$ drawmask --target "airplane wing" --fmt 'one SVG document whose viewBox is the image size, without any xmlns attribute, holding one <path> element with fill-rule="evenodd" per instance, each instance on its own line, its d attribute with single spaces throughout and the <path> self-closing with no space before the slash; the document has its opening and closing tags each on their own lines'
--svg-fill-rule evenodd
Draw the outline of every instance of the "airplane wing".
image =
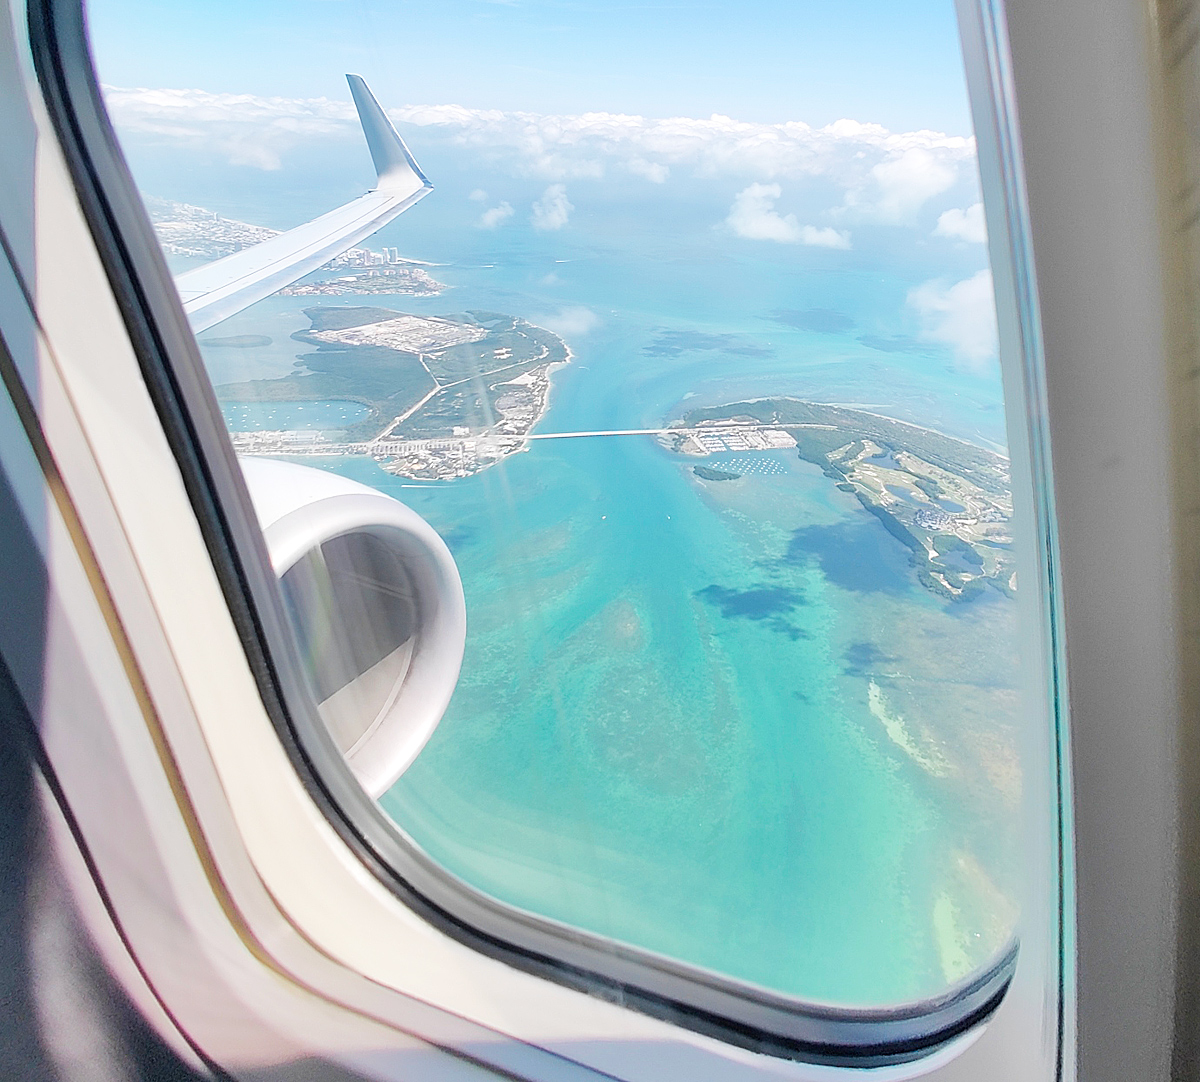
<svg viewBox="0 0 1200 1082">
<path fill-rule="evenodd" d="M 302 277 L 363 240 L 432 191 L 432 186 L 361 77 L 350 73 L 347 77 L 377 173 L 377 185 L 372 191 L 316 219 L 259 244 L 178 276 L 176 282 L 193 331 L 199 333 Z"/>
</svg>

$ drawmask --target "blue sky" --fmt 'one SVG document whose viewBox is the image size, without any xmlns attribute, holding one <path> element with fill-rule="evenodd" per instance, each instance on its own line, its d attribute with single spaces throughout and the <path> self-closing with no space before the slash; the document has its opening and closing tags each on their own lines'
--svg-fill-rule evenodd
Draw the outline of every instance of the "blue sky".
<svg viewBox="0 0 1200 1082">
<path fill-rule="evenodd" d="M 966 136 L 970 128 L 952 0 L 751 0 L 703 3 L 604 3 L 591 0 L 93 0 L 87 5 L 102 80 L 116 86 L 194 88 L 213 92 L 298 97 L 347 97 L 342 72 L 359 70 L 389 103 L 441 103 L 541 113 L 626 112 L 652 117 L 728 115 L 740 120 L 774 123 L 797 119 L 818 126 L 846 117 L 901 131 L 928 128 Z"/>
<path fill-rule="evenodd" d="M 932 341 L 949 346 L 966 367 L 986 366 L 994 355 L 994 325 L 975 157 L 951 1 L 777 0 L 682 5 L 590 3 L 579 0 L 172 0 L 90 0 L 94 47 L 112 115 L 139 182 L 152 195 L 208 207 L 230 217 L 284 229 L 354 197 L 371 184 L 372 170 L 342 72 L 364 74 L 438 188 L 436 194 L 377 239 L 419 258 L 444 259 L 449 236 L 464 250 L 501 250 L 515 237 L 536 248 L 614 237 L 632 223 L 636 234 L 815 266 L 906 268 L 915 288 L 908 300 Z"/>
</svg>

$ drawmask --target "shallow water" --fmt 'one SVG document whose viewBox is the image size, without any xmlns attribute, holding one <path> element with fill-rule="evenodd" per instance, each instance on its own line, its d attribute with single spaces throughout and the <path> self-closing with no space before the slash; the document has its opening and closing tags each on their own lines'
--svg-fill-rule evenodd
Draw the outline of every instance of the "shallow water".
<svg viewBox="0 0 1200 1082">
<path fill-rule="evenodd" d="M 334 433 L 364 419 L 369 411 L 366 406 L 352 401 L 326 400 L 307 402 L 253 402 L 223 403 L 221 407 L 226 424 L 231 432 L 270 431 L 319 431 Z"/>
<path fill-rule="evenodd" d="M 856 500 L 790 451 L 683 459 L 641 436 L 543 441 L 478 476 L 447 483 L 405 482 L 366 459 L 302 460 L 375 485 L 412 505 L 443 534 L 456 557 L 467 594 L 469 634 L 459 689 L 429 745 L 381 804 L 416 841 L 459 877 L 512 905 L 773 988 L 822 1001 L 876 1005 L 936 992 L 1002 947 L 1015 917 L 1015 816 L 1021 781 L 1015 755 L 1014 606 L 995 593 L 967 606 L 949 605 L 918 585 L 904 548 Z M 831 273 L 825 253 L 807 251 L 731 256 L 716 238 L 688 242 L 720 258 L 667 259 L 669 248 L 630 237 L 546 238 L 516 231 L 495 238 L 494 266 L 465 262 L 436 271 L 453 288 L 440 298 L 339 298 L 429 315 L 485 308 L 558 328 L 577 356 L 556 374 L 542 432 L 656 427 L 691 407 L 777 393 L 865 407 L 995 447 L 1005 440 L 998 374 L 958 369 L 936 350 L 891 348 L 908 331 L 902 305 L 912 277 L 865 264 Z M 322 423 L 275 403 L 236 423 L 322 428 L 340 403 L 308 404 Z M 299 329 L 314 298 L 272 298 L 264 326 Z M 284 374 L 304 345 L 273 349 L 254 374 Z M 692 472 L 698 462 L 743 475 L 736 481 L 704 482 Z M 253 309 L 215 334 L 258 333 Z M 888 334 L 888 351 L 868 344 Z"/>
</svg>

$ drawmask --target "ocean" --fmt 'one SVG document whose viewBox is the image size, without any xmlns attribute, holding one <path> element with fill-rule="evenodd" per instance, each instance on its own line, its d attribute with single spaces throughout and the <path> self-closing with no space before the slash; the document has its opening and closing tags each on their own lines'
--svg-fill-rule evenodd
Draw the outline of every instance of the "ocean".
<svg viewBox="0 0 1200 1082">
<path fill-rule="evenodd" d="M 854 499 L 790 451 L 683 459 L 645 436 L 540 441 L 477 476 L 443 483 L 405 481 L 364 458 L 300 460 L 378 487 L 418 510 L 447 540 L 462 574 L 468 609 L 468 644 L 457 693 L 428 746 L 380 803 L 406 834 L 454 874 L 504 903 L 808 1000 L 867 1007 L 935 994 L 996 955 L 1014 928 L 1019 860 L 1015 604 L 992 590 L 972 604 L 950 604 L 919 585 L 904 548 Z M 437 316 L 478 308 L 520 316 L 559 332 L 574 352 L 573 364 L 557 371 L 541 432 L 658 427 L 691 407 L 780 394 L 873 410 L 1001 451 L 1006 439 L 998 368 L 957 365 L 945 349 L 924 342 L 905 297 L 939 269 L 936 255 L 889 238 L 880 250 L 843 252 L 743 240 L 673 221 L 654 231 L 614 215 L 548 236 L 518 223 L 494 233 L 464 229 L 445 237 L 442 297 L 272 297 L 209 333 L 270 335 L 271 347 L 206 349 L 214 382 L 284 375 L 307 347 L 286 336 L 309 325 L 301 310 L 314 304 L 370 304 Z M 342 403 L 226 407 L 232 428 L 333 428 L 358 407 Z M 702 481 L 691 469 L 698 462 L 743 474 L 739 481 Z"/>
</svg>

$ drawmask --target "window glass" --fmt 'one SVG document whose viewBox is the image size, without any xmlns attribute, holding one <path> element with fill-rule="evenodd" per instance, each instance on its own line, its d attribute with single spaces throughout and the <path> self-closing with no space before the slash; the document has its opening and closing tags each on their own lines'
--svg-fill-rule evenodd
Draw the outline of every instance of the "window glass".
<svg viewBox="0 0 1200 1082">
<path fill-rule="evenodd" d="M 868 1007 L 935 995 L 997 958 L 1016 928 L 1022 783 L 1011 491 L 991 278 L 967 102 L 951 0 L 632 5 L 561 0 L 316 3 L 91 0 L 91 33 L 108 106 L 173 272 L 182 274 L 314 218 L 374 185 L 370 156 L 341 72 L 362 70 L 435 190 L 328 265 L 198 335 L 236 450 L 326 470 L 395 497 L 424 517 L 448 543 L 462 578 L 469 628 L 459 684 L 433 737 L 379 803 L 401 830 L 451 874 L 495 899 L 540 916 L 805 1000 Z M 363 532 L 329 541 L 294 564 L 281 580 L 324 717 L 347 753 L 409 665 L 419 605 L 385 546 Z M 321 644 L 342 636 L 342 654 L 330 660 Z"/>
</svg>

